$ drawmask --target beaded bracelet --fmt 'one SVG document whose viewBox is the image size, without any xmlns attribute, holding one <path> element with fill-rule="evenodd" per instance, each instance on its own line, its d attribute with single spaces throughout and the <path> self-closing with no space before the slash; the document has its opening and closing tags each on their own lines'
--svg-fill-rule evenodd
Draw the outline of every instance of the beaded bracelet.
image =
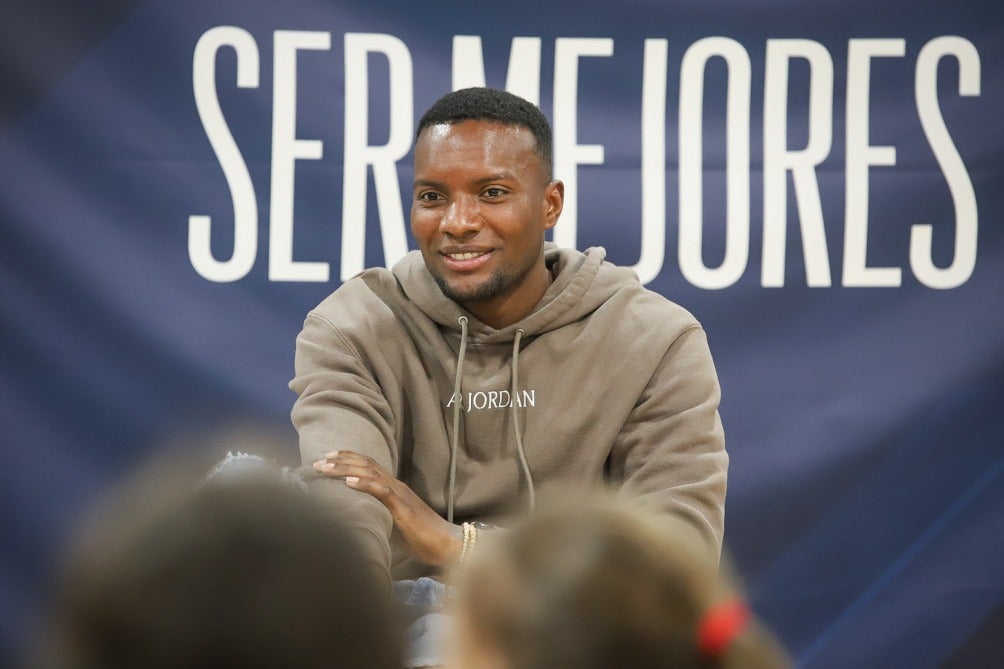
<svg viewBox="0 0 1004 669">
<path fill-rule="evenodd" d="M 467 522 L 462 523 L 463 539 L 459 560 L 460 563 L 463 563 L 473 551 L 477 541 L 478 530 L 474 524 Z"/>
</svg>

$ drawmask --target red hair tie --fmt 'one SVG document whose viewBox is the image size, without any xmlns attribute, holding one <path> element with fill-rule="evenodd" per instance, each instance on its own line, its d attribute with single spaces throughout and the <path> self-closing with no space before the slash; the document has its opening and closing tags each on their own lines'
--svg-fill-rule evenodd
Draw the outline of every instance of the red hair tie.
<svg viewBox="0 0 1004 669">
<path fill-rule="evenodd" d="M 702 655 L 709 658 L 718 658 L 744 629 L 748 621 L 750 614 L 746 604 L 738 597 L 733 597 L 719 603 L 708 610 L 698 623 L 696 634 L 697 648 Z"/>
</svg>

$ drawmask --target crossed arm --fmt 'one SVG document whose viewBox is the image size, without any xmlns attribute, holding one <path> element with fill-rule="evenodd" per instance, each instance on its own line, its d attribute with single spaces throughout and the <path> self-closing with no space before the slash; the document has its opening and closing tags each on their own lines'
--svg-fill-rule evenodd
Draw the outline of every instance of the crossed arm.
<svg viewBox="0 0 1004 669">
<path fill-rule="evenodd" d="M 391 514 L 395 526 L 405 540 L 413 556 L 424 563 L 435 566 L 444 566 L 452 562 L 460 552 L 462 543 L 460 527 L 450 523 L 441 517 L 407 486 L 370 458 L 351 451 L 342 450 L 327 452 L 324 457 L 313 463 L 314 470 L 321 475 L 334 478 L 344 478 L 347 487 L 369 494 L 381 502 Z"/>
<path fill-rule="evenodd" d="M 447 522 L 394 474 L 396 453 L 386 445 L 393 442 L 393 416 L 385 398 L 356 353 L 331 324 L 319 318 L 309 318 L 297 346 L 297 377 L 290 386 L 302 395 L 292 414 L 301 438 L 304 462 L 311 465 L 320 480 L 316 492 L 332 497 L 334 506 L 351 506 L 359 527 L 371 534 L 374 558 L 388 568 L 390 556 L 387 538 L 395 526 L 415 558 L 434 567 L 449 564 L 459 553 L 462 543 L 460 527 Z M 646 498 L 662 511 L 686 516 L 717 558 L 721 545 L 727 461 L 717 409 L 719 394 L 718 384 L 702 330 L 695 327 L 685 332 L 666 355 L 612 447 L 609 464 L 611 477 L 636 495 Z M 329 450 L 333 433 L 357 450 Z"/>
</svg>

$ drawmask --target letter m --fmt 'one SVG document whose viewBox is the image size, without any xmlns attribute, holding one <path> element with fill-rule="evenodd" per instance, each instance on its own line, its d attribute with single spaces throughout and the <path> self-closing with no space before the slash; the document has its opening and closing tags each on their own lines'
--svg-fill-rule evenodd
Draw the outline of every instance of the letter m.
<svg viewBox="0 0 1004 669">
<path fill-rule="evenodd" d="M 539 104 L 540 91 L 541 39 L 537 37 L 513 37 L 511 47 L 505 89 L 535 104 Z M 452 70 L 452 85 L 454 90 L 470 87 L 484 87 L 486 82 L 481 36 L 455 35 L 453 41 Z"/>
</svg>

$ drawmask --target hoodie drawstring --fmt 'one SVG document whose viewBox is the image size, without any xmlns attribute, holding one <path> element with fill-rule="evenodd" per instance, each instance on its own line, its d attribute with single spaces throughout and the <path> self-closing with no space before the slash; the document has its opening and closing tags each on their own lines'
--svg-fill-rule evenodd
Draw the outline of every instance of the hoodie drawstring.
<svg viewBox="0 0 1004 669">
<path fill-rule="evenodd" d="M 520 348 L 520 343 L 525 331 L 521 328 L 516 330 L 513 345 L 511 382 L 511 411 L 518 456 L 527 483 L 529 496 L 529 508 L 532 513 L 535 507 L 535 488 L 523 445 L 521 429 L 518 412 L 516 411 L 518 386 L 518 360 Z"/>
<path fill-rule="evenodd" d="M 457 321 L 461 328 L 461 338 L 452 399 L 453 403 L 453 427 L 450 452 L 449 475 L 447 498 L 447 522 L 453 524 L 454 508 L 454 496 L 459 436 L 459 428 L 462 400 L 461 383 L 468 336 L 468 317 L 460 316 Z"/>
<path fill-rule="evenodd" d="M 453 524 L 454 514 L 454 498 L 462 400 L 461 382 L 468 338 L 468 318 L 460 315 L 458 322 L 461 328 L 461 339 L 452 398 L 453 406 L 453 427 L 450 450 L 449 473 L 447 496 L 447 522 Z M 511 384 L 511 404 L 514 433 L 520 465 L 528 487 L 530 512 L 535 509 L 535 487 L 524 449 L 522 438 L 522 432 L 518 414 L 516 410 L 518 386 L 518 361 L 521 341 L 525 333 L 524 329 L 516 329 L 513 345 Z"/>
</svg>

